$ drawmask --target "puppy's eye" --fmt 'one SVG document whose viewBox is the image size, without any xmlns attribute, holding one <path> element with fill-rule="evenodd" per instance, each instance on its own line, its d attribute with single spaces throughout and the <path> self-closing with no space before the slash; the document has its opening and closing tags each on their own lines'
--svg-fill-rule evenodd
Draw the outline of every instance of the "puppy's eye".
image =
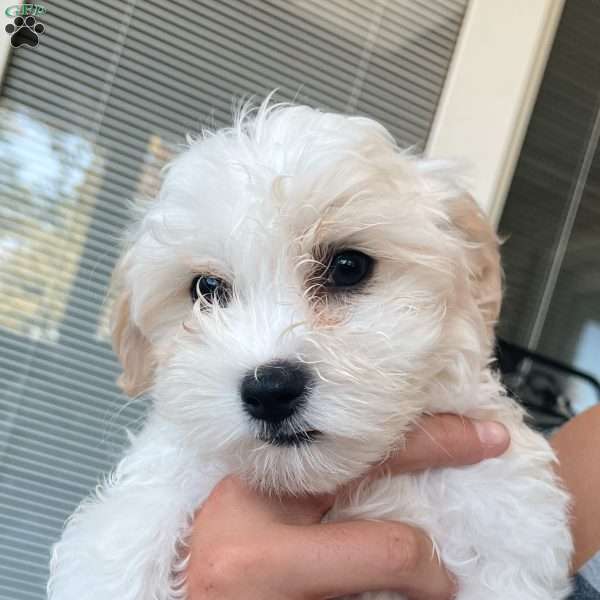
<svg viewBox="0 0 600 600">
<path fill-rule="evenodd" d="M 231 287 L 225 280 L 211 275 L 199 275 L 193 279 L 190 289 L 191 298 L 194 303 L 200 298 L 209 303 L 213 303 L 218 302 L 221 306 L 225 306 L 229 301 L 231 294 Z"/>
<path fill-rule="evenodd" d="M 332 259 L 327 270 L 327 280 L 326 285 L 329 287 L 348 288 L 356 285 L 368 277 L 372 271 L 373 259 L 367 255 L 359 251 L 353 250 L 345 250 L 336 254 Z"/>
</svg>

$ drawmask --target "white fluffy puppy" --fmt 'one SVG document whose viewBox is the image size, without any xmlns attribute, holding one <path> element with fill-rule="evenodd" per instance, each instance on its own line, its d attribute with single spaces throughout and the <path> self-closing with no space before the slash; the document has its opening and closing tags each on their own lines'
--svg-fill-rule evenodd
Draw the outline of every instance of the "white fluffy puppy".
<svg viewBox="0 0 600 600">
<path fill-rule="evenodd" d="M 253 485 L 274 492 L 330 492 L 382 460 L 400 444 L 404 434 L 422 414 L 444 411 L 504 422 L 512 435 L 511 449 L 501 457 L 472 466 L 391 477 L 363 486 L 350 498 L 334 506 L 327 519 L 382 518 L 410 522 L 430 533 L 446 566 L 458 577 L 460 600 L 560 600 L 568 594 L 568 567 L 572 546 L 567 524 L 567 498 L 552 473 L 553 454 L 545 440 L 524 425 L 521 410 L 507 396 L 488 366 L 501 293 L 497 240 L 474 204 L 444 165 L 411 157 L 400 151 L 386 130 L 371 119 L 319 112 L 305 106 L 265 106 L 241 112 L 232 128 L 205 134 L 170 164 L 159 196 L 143 217 L 118 270 L 122 291 L 116 307 L 113 338 L 124 369 L 121 385 L 131 394 L 150 393 L 154 403 L 145 425 L 108 481 L 70 519 L 60 542 L 54 548 L 49 594 L 52 600 L 168 600 L 185 597 L 183 549 L 193 513 L 225 473 L 238 473 Z M 367 595 L 380 600 L 401 597 L 390 592 Z"/>
</svg>

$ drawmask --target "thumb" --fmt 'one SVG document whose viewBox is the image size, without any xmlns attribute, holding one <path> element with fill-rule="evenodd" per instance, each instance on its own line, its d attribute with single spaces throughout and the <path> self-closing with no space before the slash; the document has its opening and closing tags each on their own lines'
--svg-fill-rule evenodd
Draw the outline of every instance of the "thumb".
<svg viewBox="0 0 600 600">
<path fill-rule="evenodd" d="M 406 437 L 405 447 L 394 453 L 384 464 L 395 473 L 402 473 L 418 471 L 430 468 L 462 466 L 477 463 L 485 459 L 498 456 L 507 450 L 510 443 L 509 431 L 501 424 L 491 421 L 479 421 L 452 414 L 439 414 L 432 416 L 424 417 Z"/>
</svg>

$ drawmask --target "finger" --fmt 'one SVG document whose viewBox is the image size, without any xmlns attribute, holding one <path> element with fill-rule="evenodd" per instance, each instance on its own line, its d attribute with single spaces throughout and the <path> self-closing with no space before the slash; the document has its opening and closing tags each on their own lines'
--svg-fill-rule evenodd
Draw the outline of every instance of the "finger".
<svg viewBox="0 0 600 600">
<path fill-rule="evenodd" d="M 286 573 L 286 585 L 295 588 L 288 591 L 303 593 L 303 597 L 332 598 L 371 591 L 388 590 L 401 592 L 412 598 L 444 600 L 452 598 L 455 590 L 455 585 L 450 575 L 439 561 L 429 538 L 420 530 L 398 522 L 355 521 L 349 522 L 331 523 L 292 529 L 289 546 L 278 549 L 278 559 Z"/>
<path fill-rule="evenodd" d="M 384 464 L 396 473 L 419 471 L 430 468 L 460 466 L 474 464 L 488 458 L 499 456 L 508 448 L 510 441 L 508 430 L 501 424 L 493 421 L 478 421 L 451 414 L 441 414 L 423 418 L 414 430 L 407 435 L 404 448 L 394 453 Z"/>
</svg>

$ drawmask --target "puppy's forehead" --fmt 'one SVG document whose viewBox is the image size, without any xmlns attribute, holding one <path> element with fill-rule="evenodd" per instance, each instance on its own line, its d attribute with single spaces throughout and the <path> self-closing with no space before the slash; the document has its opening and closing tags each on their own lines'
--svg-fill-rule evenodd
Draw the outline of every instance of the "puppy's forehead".
<svg viewBox="0 0 600 600">
<path fill-rule="evenodd" d="M 391 210 L 397 212 L 400 206 L 390 206 L 390 169 L 405 171 L 399 181 L 404 181 L 407 195 L 415 188 L 415 170 L 412 162 L 399 160 L 397 150 L 390 136 L 382 126 L 371 120 L 324 113 L 298 107 L 278 111 L 259 122 L 253 121 L 244 129 L 224 130 L 193 144 L 170 166 L 157 208 L 163 220 L 178 221 L 182 240 L 193 241 L 193 252 L 235 260 L 234 255 L 279 254 L 293 242 L 297 251 L 309 252 L 311 245 L 346 237 L 359 229 L 384 218 L 382 211 Z"/>
<path fill-rule="evenodd" d="M 259 234 L 266 231 L 298 235 L 352 196 L 367 192 L 376 193 L 382 186 L 381 178 L 387 167 L 386 160 L 395 159 L 394 169 L 400 168 L 394 146 L 386 131 L 377 123 L 364 119 L 324 114 L 308 110 L 288 109 L 245 131 L 232 130 L 224 131 L 195 143 L 173 163 L 168 173 L 160 203 L 166 211 L 187 213 L 190 223 L 209 230 L 212 236 Z M 407 181 L 413 177 L 406 161 Z"/>
</svg>

